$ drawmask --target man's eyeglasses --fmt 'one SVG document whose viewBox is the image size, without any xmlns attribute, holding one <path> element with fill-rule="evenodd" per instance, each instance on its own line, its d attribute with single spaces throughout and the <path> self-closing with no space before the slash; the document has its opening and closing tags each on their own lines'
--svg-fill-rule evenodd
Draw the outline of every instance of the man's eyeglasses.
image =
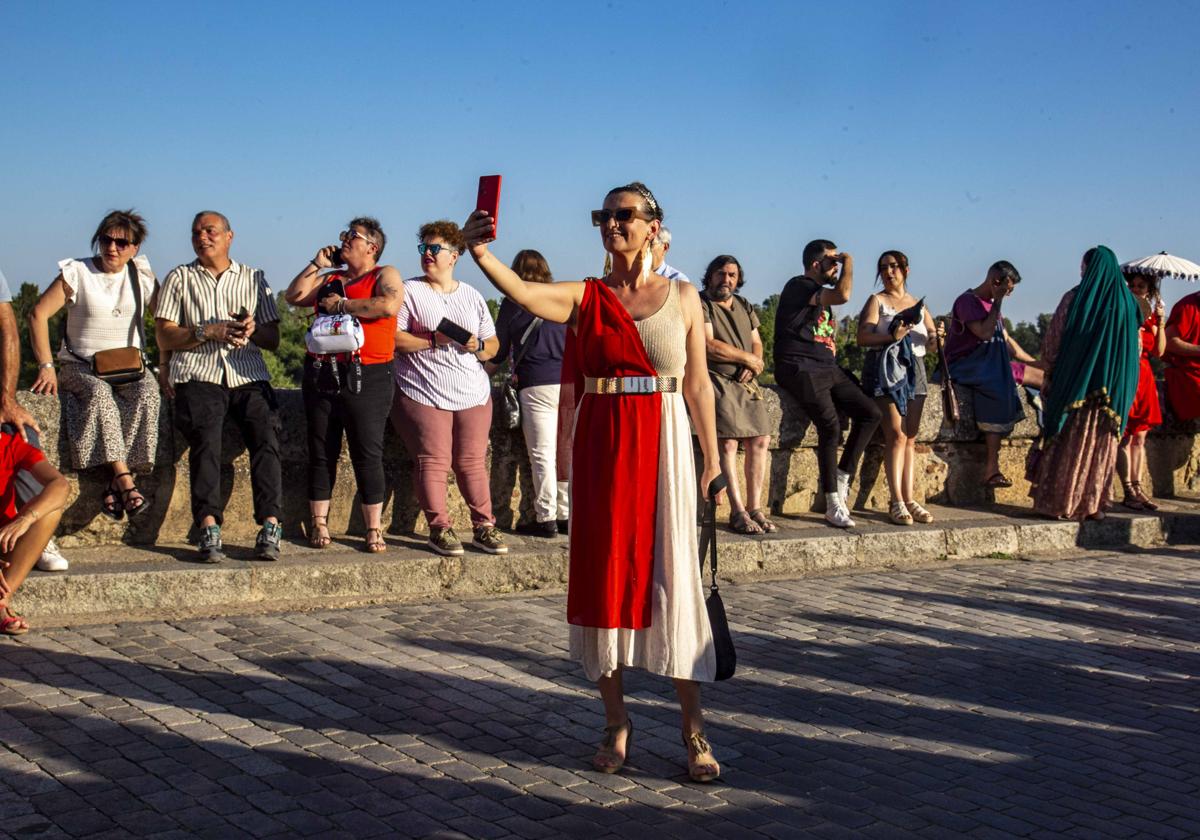
<svg viewBox="0 0 1200 840">
<path fill-rule="evenodd" d="M 132 240 L 125 238 L 112 237 L 106 234 L 103 234 L 98 237 L 98 242 L 103 246 L 115 245 L 119 249 L 123 250 L 135 244 Z"/>
<path fill-rule="evenodd" d="M 451 250 L 450 246 L 441 244 L 432 244 L 420 243 L 417 247 L 418 253 L 422 256 L 428 253 L 435 257 L 443 250 Z"/>
<path fill-rule="evenodd" d="M 591 211 L 591 219 L 593 226 L 601 226 L 613 219 L 621 223 L 628 222 L 636 217 L 648 221 L 652 218 L 636 208 L 624 207 L 613 210 L 604 209 Z"/>
<path fill-rule="evenodd" d="M 343 243 L 347 244 L 351 242 L 356 238 L 361 239 L 370 244 L 376 244 L 374 240 L 358 231 L 352 229 L 350 230 L 344 231 L 339 234 L 339 240 Z"/>
</svg>

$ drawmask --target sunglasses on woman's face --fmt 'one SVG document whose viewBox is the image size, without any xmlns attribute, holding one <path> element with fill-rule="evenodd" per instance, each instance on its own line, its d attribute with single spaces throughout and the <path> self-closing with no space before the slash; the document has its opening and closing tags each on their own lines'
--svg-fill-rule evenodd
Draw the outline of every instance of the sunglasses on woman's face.
<svg viewBox="0 0 1200 840">
<path fill-rule="evenodd" d="M 593 226 L 601 226 L 614 219 L 620 223 L 628 222 L 636 217 L 647 221 L 651 218 L 636 208 L 625 207 L 614 210 L 603 209 L 591 211 L 591 219 Z"/>
<path fill-rule="evenodd" d="M 97 240 L 103 246 L 115 245 L 119 249 L 123 250 L 134 244 L 130 239 L 124 238 L 113 237 L 103 233 Z"/>
<path fill-rule="evenodd" d="M 441 244 L 430 244 L 422 243 L 417 246 L 418 253 L 423 257 L 427 252 L 435 257 L 442 251 L 445 250 L 449 251 L 451 247 Z"/>
</svg>

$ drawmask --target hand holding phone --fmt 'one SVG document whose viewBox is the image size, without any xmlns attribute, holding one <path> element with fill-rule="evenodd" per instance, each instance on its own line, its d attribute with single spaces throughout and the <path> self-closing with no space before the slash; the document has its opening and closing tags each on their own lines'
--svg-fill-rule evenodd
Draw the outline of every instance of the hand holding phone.
<svg viewBox="0 0 1200 840">
<path fill-rule="evenodd" d="M 502 175 L 488 175 L 480 177 L 479 181 L 476 210 L 486 211 L 492 219 L 493 229 L 493 237 L 497 236 L 498 224 L 498 215 Z"/>
<path fill-rule="evenodd" d="M 468 330 L 447 318 L 442 318 L 434 332 L 440 334 L 466 348 L 475 336 Z"/>
</svg>

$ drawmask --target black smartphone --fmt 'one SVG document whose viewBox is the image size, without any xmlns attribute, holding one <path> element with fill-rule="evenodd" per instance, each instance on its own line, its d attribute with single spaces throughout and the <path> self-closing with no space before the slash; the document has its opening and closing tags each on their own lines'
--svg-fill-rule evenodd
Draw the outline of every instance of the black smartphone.
<svg viewBox="0 0 1200 840">
<path fill-rule="evenodd" d="M 439 323 L 435 331 L 444 335 L 461 345 L 466 346 L 474 334 L 447 318 L 443 318 Z"/>
<path fill-rule="evenodd" d="M 333 266 L 338 266 L 344 264 L 341 248 L 337 248 L 328 256 Z"/>
<path fill-rule="evenodd" d="M 248 309 L 243 305 L 234 316 L 235 320 L 243 321 L 249 317 L 249 313 Z"/>
<path fill-rule="evenodd" d="M 316 298 L 319 309 L 324 310 L 322 302 L 329 296 L 334 295 L 345 298 L 346 294 L 343 282 L 340 278 L 336 278 L 327 282 L 318 289 Z"/>
</svg>

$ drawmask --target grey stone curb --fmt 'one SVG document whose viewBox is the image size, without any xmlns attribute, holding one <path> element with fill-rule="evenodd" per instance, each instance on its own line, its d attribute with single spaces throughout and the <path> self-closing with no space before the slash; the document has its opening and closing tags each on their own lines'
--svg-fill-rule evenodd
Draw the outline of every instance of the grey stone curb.
<svg viewBox="0 0 1200 840">
<path fill-rule="evenodd" d="M 409 548 L 379 556 L 350 551 L 306 552 L 275 564 L 235 561 L 214 567 L 177 562 L 127 563 L 115 567 L 30 576 L 14 602 L 41 626 L 151 618 L 221 615 L 250 612 L 338 607 L 375 603 L 462 599 L 565 590 L 568 566 L 566 540 L 557 540 L 551 549 L 515 551 L 502 556 L 469 553 L 459 558 L 440 558 Z M 1200 514 L 1166 512 L 1155 516 L 1117 515 L 1100 522 L 1079 523 L 1012 519 L 944 526 L 816 531 L 802 537 L 739 537 L 722 530 L 720 536 L 719 579 L 731 583 L 794 578 L 846 571 L 908 568 L 974 558 L 1007 559 L 1072 551 L 1082 548 L 1148 548 L 1162 543 L 1200 542 Z"/>
</svg>

